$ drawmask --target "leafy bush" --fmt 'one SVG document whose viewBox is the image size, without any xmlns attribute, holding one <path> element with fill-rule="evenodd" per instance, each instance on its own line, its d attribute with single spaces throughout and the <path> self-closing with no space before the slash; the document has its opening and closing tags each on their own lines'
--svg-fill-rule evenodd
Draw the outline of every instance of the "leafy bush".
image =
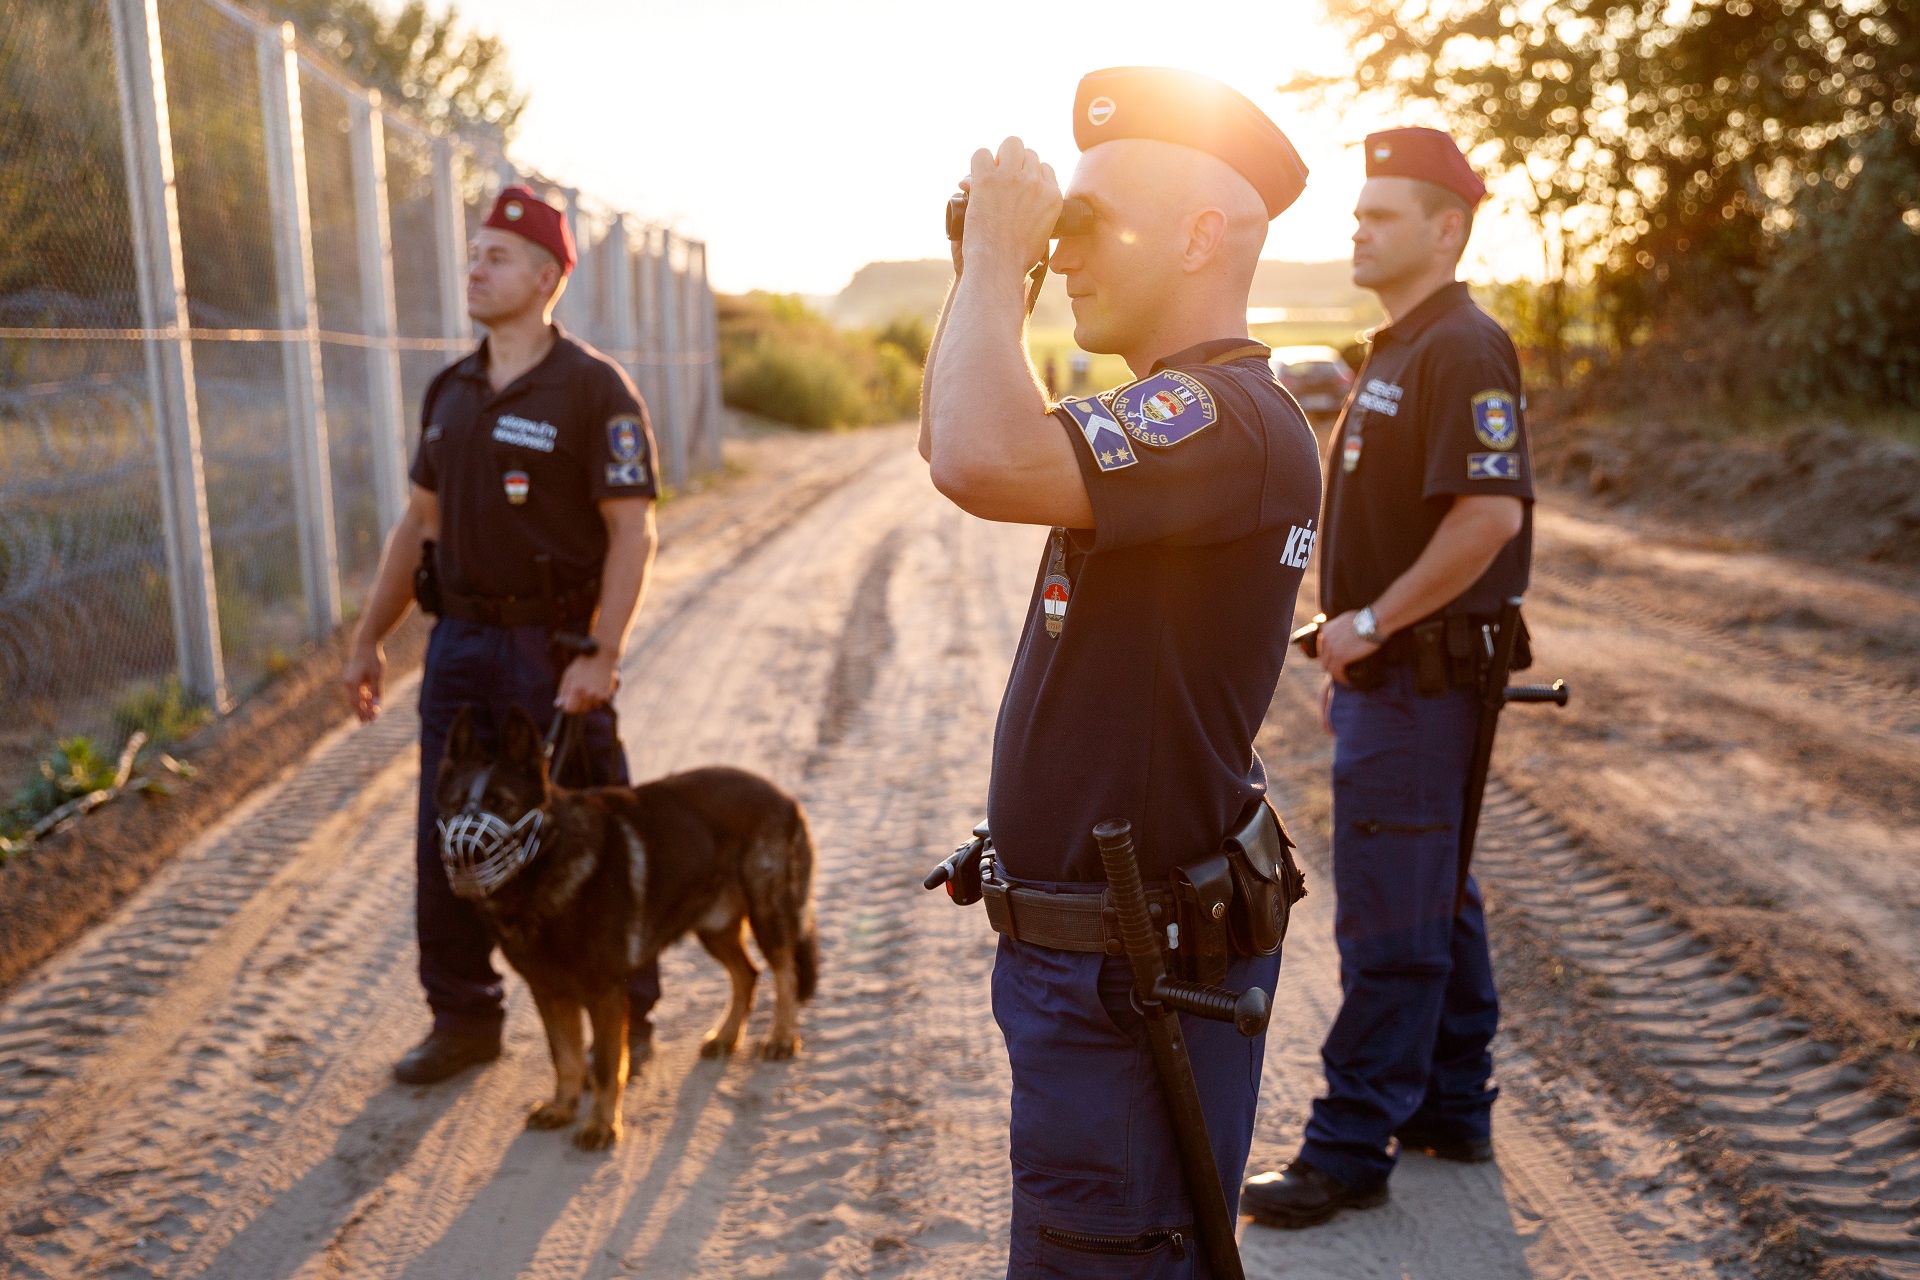
<svg viewBox="0 0 1920 1280">
<path fill-rule="evenodd" d="M 180 740 L 212 720 L 210 708 L 184 693 L 177 676 L 170 676 L 164 681 L 135 686 L 117 702 L 113 710 L 114 723 L 122 734 L 129 736 L 136 731 L 145 732 L 152 743 L 165 744 Z"/>
<path fill-rule="evenodd" d="M 16 794 L 0 822 L 5 834 L 16 835 L 25 831 L 41 818 L 74 798 L 111 786 L 115 778 L 116 762 L 100 755 L 91 739 L 82 735 L 61 740 L 55 750 L 39 762 L 38 775 Z"/>
<path fill-rule="evenodd" d="M 841 331 L 794 296 L 757 293 L 719 299 L 723 392 L 726 404 L 770 419 L 809 429 L 833 429 L 912 417 L 917 411 L 921 373 L 930 337 L 919 319 L 899 319 L 876 331 Z"/>
</svg>

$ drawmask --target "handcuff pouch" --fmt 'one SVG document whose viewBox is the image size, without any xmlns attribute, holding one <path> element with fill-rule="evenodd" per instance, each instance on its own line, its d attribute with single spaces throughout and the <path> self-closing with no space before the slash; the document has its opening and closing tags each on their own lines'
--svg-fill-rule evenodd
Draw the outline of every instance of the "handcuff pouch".
<svg viewBox="0 0 1920 1280">
<path fill-rule="evenodd" d="M 1234 896 L 1227 913 L 1228 932 L 1235 953 L 1266 957 L 1279 952 L 1287 931 L 1292 905 L 1306 894 L 1305 879 L 1292 854 L 1293 843 L 1265 798 L 1256 798 L 1237 828 L 1228 835 L 1223 846 L 1234 883 Z"/>
<path fill-rule="evenodd" d="M 1176 869 L 1171 877 L 1178 929 L 1178 946 L 1166 954 L 1181 978 L 1214 986 L 1225 982 L 1232 953 L 1227 920 L 1235 890 L 1231 868 L 1225 852 L 1218 852 Z"/>
</svg>

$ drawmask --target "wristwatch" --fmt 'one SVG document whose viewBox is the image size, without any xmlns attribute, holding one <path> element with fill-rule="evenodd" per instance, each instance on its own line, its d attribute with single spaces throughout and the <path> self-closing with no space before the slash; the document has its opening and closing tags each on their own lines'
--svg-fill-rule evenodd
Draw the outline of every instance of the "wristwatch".
<svg viewBox="0 0 1920 1280">
<path fill-rule="evenodd" d="M 1368 606 L 1363 608 L 1356 613 L 1353 624 L 1355 634 L 1361 639 L 1371 644 L 1378 644 L 1380 640 L 1376 618 L 1372 607 Z"/>
</svg>

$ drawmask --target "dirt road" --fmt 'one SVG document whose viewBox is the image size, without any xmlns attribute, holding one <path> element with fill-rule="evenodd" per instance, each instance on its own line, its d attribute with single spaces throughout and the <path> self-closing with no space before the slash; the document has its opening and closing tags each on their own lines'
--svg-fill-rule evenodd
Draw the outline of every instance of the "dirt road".
<svg viewBox="0 0 1920 1280">
<path fill-rule="evenodd" d="M 965 518 L 934 495 L 903 431 L 754 442 L 736 481 L 667 508 L 659 573 L 626 668 L 619 711 L 636 776 L 719 760 L 768 772 L 808 804 L 819 845 L 823 980 L 794 1063 L 700 1061 L 695 1044 L 725 996 L 721 971 L 691 946 L 665 957 L 660 1052 L 628 1093 L 626 1142 L 601 1157 L 520 1125 L 548 1082 L 543 1041 L 525 989 L 510 983 L 507 1055 L 495 1066 L 434 1089 L 393 1085 L 388 1064 L 423 1031 L 411 925 L 411 688 L 371 728 L 346 730 L 191 848 L 129 904 L 0 1005 L 0 1274 L 23 1277 L 217 1277 L 990 1276 L 1005 1260 L 1007 1063 L 986 1002 L 993 941 L 982 916 L 917 888 L 925 866 L 979 816 L 992 723 L 1043 534 Z M 1640 710 L 1616 739 L 1594 736 L 1612 718 L 1598 700 L 1576 718 L 1518 729 L 1508 742 L 1511 782 L 1490 813 L 1486 862 L 1515 1032 L 1502 1043 L 1498 1168 L 1404 1161 L 1390 1208 L 1296 1236 L 1246 1229 L 1249 1275 L 1448 1279 L 1740 1275 L 1875 1252 L 1904 1277 L 1920 1144 L 1846 1043 L 1823 1066 L 1792 1046 L 1827 1044 L 1751 989 L 1606 861 L 1616 854 L 1547 814 L 1549 763 L 1577 749 L 1585 783 L 1644 807 L 1645 787 L 1607 772 L 1638 757 L 1655 712 Z M 1325 867 L 1324 739 L 1311 726 L 1312 675 L 1289 670 L 1261 743 L 1319 886 L 1295 918 L 1271 1037 L 1255 1164 L 1286 1159 L 1318 1082 L 1316 1047 L 1339 997 Z M 1739 1180 L 1700 1154 L 1657 1086 L 1686 1074 L 1738 1121 L 1742 1098 L 1773 1098 L 1768 1070 L 1786 1073 L 1813 1137 L 1773 1136 L 1804 1184 L 1856 1162 L 1830 1189 L 1856 1225 L 1849 1236 L 1812 1204 L 1742 1223 Z M 1539 612 L 1544 662 L 1606 698 L 1659 700 L 1597 628 L 1668 635 L 1569 570 Z M 1813 905 L 1869 938 L 1916 909 L 1877 862 Z M 1591 1064 L 1592 1046 L 1647 1031 L 1669 1036 L 1646 1081 Z M 1686 773 L 1732 811 L 1793 800 L 1732 767 Z M 1906 757 L 1912 726 L 1879 704 L 1845 735 Z M 1765 685 L 1747 650 L 1657 638 L 1750 685 Z M 1828 693 L 1851 707 L 1869 676 L 1835 670 Z M 1886 816 L 1885 868 L 1896 867 L 1911 827 Z M 1761 738 L 1771 703 L 1726 721 Z M 1725 829 L 1730 851 L 1768 821 L 1757 814 Z M 1543 520 L 1543 555 L 1579 540 Z M 1754 1229 L 1795 1228 L 1755 1254 Z M 1746 869 L 1757 879 L 1786 875 L 1786 858 Z M 1893 633 L 1912 620 L 1885 591 Z M 1595 538 L 1642 539 L 1587 519 Z"/>
</svg>

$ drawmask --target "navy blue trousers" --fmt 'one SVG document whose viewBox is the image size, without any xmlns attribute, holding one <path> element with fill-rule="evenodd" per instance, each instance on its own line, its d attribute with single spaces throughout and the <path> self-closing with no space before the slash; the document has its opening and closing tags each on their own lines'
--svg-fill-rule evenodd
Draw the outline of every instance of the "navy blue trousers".
<svg viewBox="0 0 1920 1280">
<path fill-rule="evenodd" d="M 502 977 L 492 964 L 493 943 L 475 907 L 452 893 L 439 854 L 434 786 L 453 719 L 462 707 L 472 707 L 475 729 L 491 744 L 509 707 L 520 706 L 545 731 L 554 714 L 555 680 L 543 627 L 501 628 L 442 617 L 431 633 L 420 690 L 421 752 L 416 854 L 416 919 L 419 948 L 419 974 L 437 1029 L 476 1035 L 497 1034 L 504 1015 Z M 607 785 L 628 783 L 628 768 L 611 709 L 602 708 L 586 716 L 581 747 L 591 756 L 596 782 Z M 644 1021 L 660 995 L 657 966 L 650 966 L 629 981 L 631 1017 Z"/>
<path fill-rule="evenodd" d="M 1141 1015 L 1131 1006 L 1132 976 L 1126 957 L 1059 951 L 1001 937 L 992 982 L 993 1011 L 1008 1046 L 1012 1078 L 1010 1141 L 1013 1187 L 1008 1278 L 1051 1277 L 1079 1280 L 1196 1280 L 1209 1275 L 1194 1232 L 1179 1156 Z M 1226 1201 L 1235 1214 L 1249 1150 L 1266 1040 L 1244 1038 L 1229 1024 L 1180 1016 Z M 1045 1228 L 1090 1235 L 1129 1238 L 1176 1227 L 1185 1238 L 1181 1251 L 1167 1243 L 1136 1257 L 1076 1249 L 1042 1233 Z M 1280 957 L 1235 959 L 1226 985 L 1274 990 Z"/>
<path fill-rule="evenodd" d="M 1479 888 L 1470 880 L 1466 905 L 1455 911 L 1459 827 L 1476 717 L 1476 697 L 1465 688 L 1431 699 L 1414 693 L 1412 667 L 1396 666 L 1385 688 L 1363 692 L 1336 685 L 1330 714 L 1335 733 L 1332 854 L 1343 1002 L 1322 1049 L 1328 1094 L 1315 1101 L 1300 1156 L 1322 1172 L 1351 1186 L 1374 1186 L 1387 1179 L 1395 1162 L 1388 1145 L 1395 1130 L 1410 1120 L 1436 1124 L 1463 1137 L 1487 1137 L 1494 1098 L 1490 1045 L 1499 1017 Z"/>
</svg>

